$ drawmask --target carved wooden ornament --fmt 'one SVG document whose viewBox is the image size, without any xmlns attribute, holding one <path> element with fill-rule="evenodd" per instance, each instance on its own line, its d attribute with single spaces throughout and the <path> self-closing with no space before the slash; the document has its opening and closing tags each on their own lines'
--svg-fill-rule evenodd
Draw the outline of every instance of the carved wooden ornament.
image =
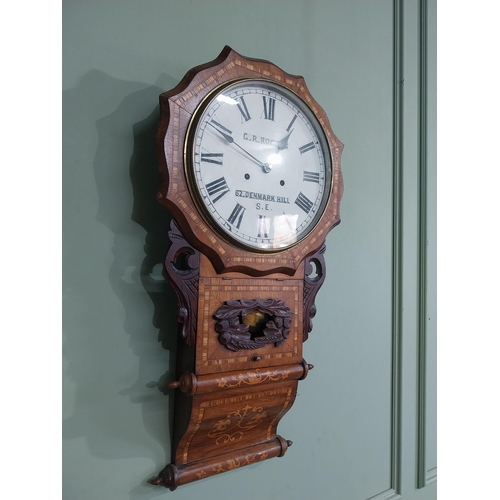
<svg viewBox="0 0 500 500">
<path fill-rule="evenodd" d="M 340 222 L 339 207 L 343 190 L 340 157 L 343 146 L 332 131 L 325 113 L 311 96 L 302 77 L 287 74 L 268 61 L 245 58 L 226 46 L 216 60 L 191 69 L 176 87 L 160 96 L 161 119 L 157 137 L 160 180 L 158 199 L 174 215 L 169 232 L 171 243 L 165 259 L 165 271 L 178 296 L 178 320 L 182 325 L 182 340 L 178 350 L 177 379 L 168 385 L 176 391 L 172 461 L 151 483 L 174 489 L 183 484 L 284 454 L 292 443 L 277 434 L 278 423 L 294 402 L 298 384 L 312 367 L 302 359 L 302 344 L 311 332 L 315 297 L 325 278 L 324 244 L 327 233 Z"/>
</svg>

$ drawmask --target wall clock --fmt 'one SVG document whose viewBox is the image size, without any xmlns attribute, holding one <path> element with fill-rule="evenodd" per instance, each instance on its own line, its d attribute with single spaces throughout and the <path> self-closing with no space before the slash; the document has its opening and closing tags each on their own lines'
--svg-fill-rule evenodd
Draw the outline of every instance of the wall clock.
<svg viewBox="0 0 500 500">
<path fill-rule="evenodd" d="M 215 60 L 190 70 L 176 88 L 160 95 L 160 124 L 157 137 L 160 180 L 158 199 L 173 215 L 169 235 L 171 242 L 165 260 L 165 271 L 178 296 L 178 321 L 183 325 L 177 360 L 177 379 L 168 384 L 175 392 L 172 460 L 152 482 L 174 490 L 180 485 L 285 454 L 292 442 L 276 434 L 279 421 L 294 403 L 298 381 L 304 379 L 312 367 L 302 359 L 302 345 L 311 330 L 315 297 L 325 278 L 324 244 L 327 233 L 340 222 L 339 209 L 343 186 L 339 159 L 343 146 L 333 132 L 325 113 L 311 96 L 302 77 L 290 75 L 268 61 L 245 58 L 226 46 Z"/>
</svg>

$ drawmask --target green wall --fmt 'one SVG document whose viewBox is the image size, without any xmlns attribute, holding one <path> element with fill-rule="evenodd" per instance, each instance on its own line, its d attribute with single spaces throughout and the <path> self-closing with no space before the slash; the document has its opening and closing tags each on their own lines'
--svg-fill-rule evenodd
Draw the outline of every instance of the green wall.
<svg viewBox="0 0 500 500">
<path fill-rule="evenodd" d="M 395 331 L 392 300 L 394 185 L 393 1 L 386 0 L 287 1 L 215 0 L 69 1 L 63 1 L 63 498 L 67 500 L 147 499 L 174 495 L 178 499 L 311 499 L 358 500 L 397 491 L 394 470 L 410 485 L 406 498 L 434 498 L 417 494 L 413 475 L 417 455 L 410 427 L 407 452 L 394 443 L 406 412 L 396 418 L 393 411 L 401 402 L 394 390 Z M 303 356 L 317 367 L 300 385 L 296 403 L 279 425 L 279 434 L 295 443 L 285 456 L 179 488 L 175 494 L 147 483 L 169 461 L 173 398 L 165 385 L 174 369 L 176 341 L 175 294 L 161 276 L 161 261 L 168 244 L 169 215 L 155 200 L 157 181 L 154 140 L 158 119 L 158 94 L 175 86 L 189 68 L 214 59 L 226 44 L 243 55 L 271 60 L 287 72 L 304 76 L 311 92 L 329 116 L 334 132 L 345 145 L 342 161 L 346 189 L 341 207 L 342 223 L 327 238 L 327 279 L 317 298 L 318 313 Z M 406 188 L 411 207 L 417 202 L 417 178 L 411 174 Z M 416 2 L 407 11 L 412 37 L 417 25 Z M 407 285 L 410 315 L 414 310 L 416 282 Z M 411 208 L 406 223 L 415 228 L 418 214 Z M 416 400 L 416 382 L 411 374 L 409 398 Z M 416 250 L 408 253 L 409 262 L 417 259 L 416 242 L 409 240 Z M 411 94 L 409 112 L 416 112 L 416 95 Z M 415 360 L 414 346 L 401 354 Z"/>
</svg>

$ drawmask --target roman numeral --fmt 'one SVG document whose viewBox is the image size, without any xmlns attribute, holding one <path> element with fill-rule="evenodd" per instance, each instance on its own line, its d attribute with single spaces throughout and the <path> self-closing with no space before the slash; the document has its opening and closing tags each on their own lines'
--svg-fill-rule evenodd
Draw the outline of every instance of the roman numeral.
<svg viewBox="0 0 500 500">
<path fill-rule="evenodd" d="M 258 228 L 258 232 L 257 237 L 262 238 L 268 238 L 270 219 L 270 218 L 263 215 L 259 215 Z"/>
<path fill-rule="evenodd" d="M 300 153 L 303 154 L 308 151 L 314 149 L 315 147 L 313 142 L 311 142 L 299 148 Z"/>
<path fill-rule="evenodd" d="M 320 174 L 318 172 L 314 172 L 304 171 L 303 174 L 303 181 L 306 182 L 310 182 L 319 183 L 320 178 Z"/>
<path fill-rule="evenodd" d="M 313 202 L 306 197 L 301 191 L 294 203 L 300 207 L 305 213 L 309 213 L 313 205 Z"/>
<path fill-rule="evenodd" d="M 237 203 L 227 221 L 237 227 L 239 230 L 243 216 L 246 209 L 241 205 Z"/>
<path fill-rule="evenodd" d="M 239 102 L 240 101 L 237 105 L 238 108 L 244 120 L 246 121 L 250 120 L 251 117 L 249 113 L 243 96 L 239 98 Z"/>
<path fill-rule="evenodd" d="M 275 99 L 269 97 L 263 96 L 264 118 L 265 119 L 274 121 L 275 101 Z"/>
<path fill-rule="evenodd" d="M 295 230 L 294 226 L 290 223 L 289 216 L 283 212 L 284 219 L 287 224 L 291 232 L 295 231 Z"/>
<path fill-rule="evenodd" d="M 201 156 L 201 161 L 203 162 L 214 163 L 212 164 L 222 165 L 222 163 L 223 153 L 202 153 Z"/>
<path fill-rule="evenodd" d="M 227 183 L 224 177 L 215 180 L 209 183 L 205 186 L 209 196 L 213 196 L 218 194 L 218 196 L 211 201 L 215 203 L 226 194 L 230 191 L 228 187 Z"/>
<path fill-rule="evenodd" d="M 286 129 L 287 132 L 289 132 L 291 128 L 293 125 L 293 124 L 297 118 L 297 115 L 295 115 Z"/>
</svg>

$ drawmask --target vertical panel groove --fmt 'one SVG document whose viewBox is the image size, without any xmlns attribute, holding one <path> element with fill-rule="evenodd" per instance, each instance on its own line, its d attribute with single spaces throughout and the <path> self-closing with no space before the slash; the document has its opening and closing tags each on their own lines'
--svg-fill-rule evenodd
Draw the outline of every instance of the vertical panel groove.
<svg viewBox="0 0 500 500">
<path fill-rule="evenodd" d="M 403 70 L 403 0 L 394 0 L 393 7 L 393 133 L 392 141 L 393 147 L 393 190 L 392 223 L 392 328 L 391 334 L 392 339 L 391 408 L 391 468 L 390 488 L 369 498 L 368 500 L 395 500 L 401 497 L 401 446 L 402 432 L 401 423 L 402 401 L 401 395 L 402 385 L 401 379 L 402 375 L 401 362 L 402 353 L 401 340 L 402 335 L 403 261 L 403 118 L 403 85 L 404 81 Z"/>
<path fill-rule="evenodd" d="M 422 488 L 436 478 L 435 470 L 431 471 L 426 471 L 426 385 L 427 363 L 427 108 L 428 104 L 427 95 L 428 82 L 427 77 L 427 18 L 427 0 L 420 0 L 419 9 L 419 83 L 418 94 L 419 98 L 418 135 L 419 156 L 418 161 L 419 175 L 418 184 L 418 303 L 418 400 L 417 429 L 418 433 L 417 456 L 417 487 Z"/>
<path fill-rule="evenodd" d="M 426 1 L 420 0 L 419 25 L 419 113 L 418 117 L 419 125 L 418 135 L 419 151 L 418 166 L 419 170 L 418 187 L 418 312 L 417 320 L 418 324 L 418 410 L 417 417 L 418 442 L 417 455 L 417 487 L 422 488 L 426 485 L 425 460 L 425 443 L 426 383 L 426 264 L 426 152 L 426 38 L 425 30 Z"/>
<path fill-rule="evenodd" d="M 394 32 L 393 95 L 393 232 L 392 263 L 393 267 L 392 276 L 392 418 L 391 467 L 391 487 L 396 495 L 401 494 L 401 410 L 401 378 L 402 372 L 401 368 L 402 306 L 403 278 L 402 274 L 403 254 L 403 131 L 403 88 L 404 78 L 403 55 L 403 0 L 394 0 Z"/>
</svg>

